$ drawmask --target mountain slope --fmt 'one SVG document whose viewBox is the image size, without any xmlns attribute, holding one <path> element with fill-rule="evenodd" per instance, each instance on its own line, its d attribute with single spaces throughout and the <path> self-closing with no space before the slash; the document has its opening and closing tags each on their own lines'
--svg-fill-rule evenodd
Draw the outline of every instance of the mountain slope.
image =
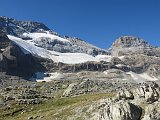
<svg viewBox="0 0 160 120">
<path fill-rule="evenodd" d="M 138 79 L 143 78 L 143 81 L 148 80 L 156 80 L 160 78 L 159 74 L 160 70 L 158 69 L 159 65 L 160 48 L 155 47 L 150 45 L 144 40 L 136 37 L 130 36 L 123 36 L 117 39 L 113 44 L 109 52 L 108 52 L 77 38 L 72 38 L 67 36 L 63 37 L 52 31 L 42 23 L 27 21 L 18 21 L 14 19 L 5 17 L 0 17 L 1 21 L 0 20 L 1 29 L 5 31 L 9 35 L 7 35 L 10 40 L 20 47 L 23 52 L 23 54 L 27 55 L 31 55 L 37 58 L 44 58 L 44 61 L 39 63 L 44 67 L 44 70 L 38 69 L 31 74 L 35 74 L 37 72 L 48 72 L 52 73 L 61 71 L 62 72 L 69 72 L 92 71 L 111 71 L 106 74 L 107 79 L 113 79 L 115 80 L 120 79 L 127 80 L 129 79 L 137 81 L 134 78 L 135 75 L 141 76 Z M 120 73 L 123 73 L 121 77 Z"/>
<path fill-rule="evenodd" d="M 55 62 L 60 62 L 64 63 L 71 64 L 81 63 L 89 61 L 96 61 L 96 59 L 92 56 L 82 53 L 61 53 L 53 51 L 50 51 L 40 47 L 37 47 L 34 42 L 27 40 L 29 41 L 25 41 L 20 38 L 15 37 L 8 35 L 9 39 L 11 39 L 13 41 L 23 49 L 24 53 L 28 53 L 27 52 L 32 54 L 36 56 L 40 56 L 40 57 L 52 59 Z"/>
<path fill-rule="evenodd" d="M 5 17 L 1 16 L 0 19 L 0 29 L 2 30 L 9 35 L 15 36 L 16 37 L 21 38 L 24 40 L 32 40 L 36 43 L 38 47 L 41 47 L 46 49 L 55 51 L 63 53 L 85 53 L 94 56 L 100 54 L 108 54 L 108 52 L 107 51 L 94 46 L 83 41 L 79 39 L 70 37 L 66 37 L 64 38 L 57 33 L 51 30 L 46 26 L 42 23 L 29 21 L 19 21 L 12 18 Z"/>
</svg>

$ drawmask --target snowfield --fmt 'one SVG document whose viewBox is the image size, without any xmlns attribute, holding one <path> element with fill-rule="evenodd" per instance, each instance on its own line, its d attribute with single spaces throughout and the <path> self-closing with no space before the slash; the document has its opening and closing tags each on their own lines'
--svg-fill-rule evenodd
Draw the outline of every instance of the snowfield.
<svg viewBox="0 0 160 120">
<path fill-rule="evenodd" d="M 54 51 L 47 50 L 47 49 L 36 46 L 36 42 L 35 44 L 32 40 L 24 40 L 20 38 L 9 35 L 7 35 L 9 39 L 13 41 L 13 42 L 19 46 L 24 53 L 25 54 L 31 54 L 35 56 L 39 56 L 41 57 L 50 59 L 54 61 L 55 62 L 60 62 L 68 64 L 74 64 L 83 63 L 89 61 L 93 61 L 98 62 L 103 61 L 110 62 L 111 58 L 115 56 L 105 55 L 98 55 L 94 57 L 90 55 L 83 53 L 62 53 Z M 154 81 L 158 80 L 157 78 L 149 76 L 147 73 L 137 74 L 133 72 L 129 71 L 131 72 L 127 72 L 126 74 L 130 75 L 133 80 L 138 82 L 149 81 Z M 59 76 L 61 75 L 58 73 L 53 73 L 49 74 L 52 76 L 48 77 L 45 77 L 44 74 L 40 73 L 36 73 L 36 76 L 38 76 L 36 80 L 37 81 L 41 82 L 42 81 L 51 81 Z M 68 42 L 68 41 L 62 38 L 60 39 L 60 37 L 52 35 L 51 36 L 45 33 L 31 33 L 26 35 L 28 35 L 28 37 L 36 38 L 44 36 L 47 37 L 53 37 L 53 39 L 58 39 L 62 41 L 64 42 Z M 124 56 L 118 58 L 123 59 Z M 107 75 L 107 71 L 105 74 Z"/>
<path fill-rule="evenodd" d="M 112 57 L 114 56 L 108 55 L 97 55 L 96 57 L 95 55 L 96 61 L 103 61 L 110 62 Z"/>
<path fill-rule="evenodd" d="M 22 50 L 25 54 L 27 54 L 31 53 L 33 55 L 40 56 L 40 57 L 52 59 L 55 62 L 60 62 L 68 64 L 74 64 L 83 63 L 89 61 L 108 61 L 108 58 L 111 56 L 105 55 L 99 55 L 95 57 L 92 56 L 87 54 L 81 53 L 62 53 L 54 51 L 47 50 L 43 48 L 39 47 L 37 47 L 35 43 L 30 40 L 24 40 L 20 38 L 15 37 L 10 35 L 8 35 L 9 39 L 16 43 Z M 37 32 L 36 34 L 38 34 Z"/>
<path fill-rule="evenodd" d="M 131 76 L 133 79 L 134 80 L 138 82 L 150 81 L 154 81 L 159 80 L 155 77 L 152 77 L 147 74 L 148 73 L 143 73 L 139 74 L 129 71 L 131 72 L 127 72 L 127 74 L 131 75 Z"/>
<path fill-rule="evenodd" d="M 25 37 L 28 37 L 34 39 L 35 40 L 42 37 L 49 38 L 52 40 L 58 40 L 64 42 L 71 42 L 68 40 L 55 35 L 51 34 L 47 31 L 45 32 L 47 33 L 23 33 L 24 38 Z"/>
<path fill-rule="evenodd" d="M 59 73 L 58 72 L 52 73 L 46 73 L 48 74 L 49 74 L 48 78 L 46 75 L 47 74 L 42 72 L 36 72 L 35 75 L 36 76 L 29 79 L 32 81 L 41 82 L 45 82 L 43 81 L 48 82 L 49 82 L 61 77 L 63 75 Z"/>
</svg>

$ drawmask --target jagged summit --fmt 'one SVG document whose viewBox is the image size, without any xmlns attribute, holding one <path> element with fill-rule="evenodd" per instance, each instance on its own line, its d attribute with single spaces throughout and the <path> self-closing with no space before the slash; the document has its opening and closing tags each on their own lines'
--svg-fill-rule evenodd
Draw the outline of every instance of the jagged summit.
<svg viewBox="0 0 160 120">
<path fill-rule="evenodd" d="M 7 33 L 7 34 L 16 36 L 20 37 L 23 33 L 28 32 L 34 32 L 43 31 L 41 30 L 45 31 L 49 31 L 50 29 L 45 25 L 43 23 L 30 21 L 20 21 L 12 18 L 1 16 L 0 17 L 0 29 Z"/>
<path fill-rule="evenodd" d="M 141 38 L 132 36 L 122 36 L 116 40 L 113 44 L 112 47 L 120 47 L 124 48 L 129 47 L 141 47 L 139 46 L 144 47 L 149 47 L 150 46 L 148 42 L 147 42 Z"/>
<path fill-rule="evenodd" d="M 159 52 L 160 50 L 160 49 L 156 47 L 149 44 L 148 42 L 141 38 L 132 36 L 123 36 L 119 38 L 114 42 L 109 50 L 112 55 L 115 56 L 122 56 L 129 55 L 138 54 L 142 54 L 150 56 L 160 56 Z"/>
</svg>

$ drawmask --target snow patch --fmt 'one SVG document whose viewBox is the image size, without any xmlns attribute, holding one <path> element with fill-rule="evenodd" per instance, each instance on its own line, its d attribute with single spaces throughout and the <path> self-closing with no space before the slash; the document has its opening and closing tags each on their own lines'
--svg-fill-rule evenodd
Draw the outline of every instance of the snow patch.
<svg viewBox="0 0 160 120">
<path fill-rule="evenodd" d="M 112 57 L 113 56 L 107 55 L 99 55 L 95 56 L 95 57 L 98 62 L 103 61 L 110 62 L 110 61 Z"/>
<path fill-rule="evenodd" d="M 38 79 L 35 81 L 40 82 L 45 81 L 46 82 L 50 82 L 57 79 L 55 78 L 59 78 L 61 75 L 62 74 L 55 72 L 57 73 L 52 73 L 48 74 L 51 75 L 49 77 L 45 77 L 42 79 Z"/>
<path fill-rule="evenodd" d="M 31 78 L 30 79 L 30 80 L 38 82 L 45 82 L 43 81 L 48 82 L 50 82 L 57 79 L 55 78 L 59 78 L 61 75 L 61 74 L 57 72 L 53 73 L 46 73 L 40 72 L 36 72 L 34 76 Z"/>
<path fill-rule="evenodd" d="M 44 38 L 49 38 L 53 40 L 58 40 L 64 42 L 71 42 L 68 40 L 55 35 L 51 34 L 47 31 L 45 32 L 47 33 L 23 33 L 23 36 L 26 37 L 33 38 L 31 39 L 37 40 L 39 38 L 46 37 Z"/>
<path fill-rule="evenodd" d="M 140 82 L 143 81 L 141 82 L 146 81 L 154 81 L 159 80 L 155 77 L 152 77 L 147 74 L 148 73 L 143 73 L 139 74 L 129 71 L 131 72 L 127 72 L 127 74 L 131 75 L 131 76 L 133 79 L 134 80 L 138 82 Z"/>
<path fill-rule="evenodd" d="M 117 58 L 122 59 L 126 56 L 120 56 Z"/>
</svg>

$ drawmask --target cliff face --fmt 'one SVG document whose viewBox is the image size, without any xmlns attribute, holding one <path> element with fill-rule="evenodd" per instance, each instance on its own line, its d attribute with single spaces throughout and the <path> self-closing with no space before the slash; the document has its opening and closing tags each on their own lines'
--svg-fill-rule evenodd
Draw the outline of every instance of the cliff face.
<svg viewBox="0 0 160 120">
<path fill-rule="evenodd" d="M 148 43 L 144 40 L 143 39 L 131 36 L 123 36 L 119 38 L 113 43 L 112 47 L 123 47 L 121 48 L 130 47 L 149 47 L 150 46 L 149 43 Z"/>
<path fill-rule="evenodd" d="M 28 77 L 32 75 L 37 70 L 43 70 L 43 67 L 35 60 L 39 58 L 34 57 L 30 54 L 24 54 L 22 50 L 15 44 L 11 41 L 9 40 L 5 33 L 1 32 L 0 35 L 0 72 L 6 72 L 6 74 L 15 75 L 24 77 Z"/>
<path fill-rule="evenodd" d="M 115 56 L 121 56 L 130 55 L 143 54 L 149 56 L 160 56 L 160 48 L 155 47 L 150 45 L 149 43 L 142 39 L 137 37 L 129 36 L 123 36 L 119 38 L 112 44 L 112 45 L 110 49 L 111 50 L 111 54 Z"/>
</svg>

